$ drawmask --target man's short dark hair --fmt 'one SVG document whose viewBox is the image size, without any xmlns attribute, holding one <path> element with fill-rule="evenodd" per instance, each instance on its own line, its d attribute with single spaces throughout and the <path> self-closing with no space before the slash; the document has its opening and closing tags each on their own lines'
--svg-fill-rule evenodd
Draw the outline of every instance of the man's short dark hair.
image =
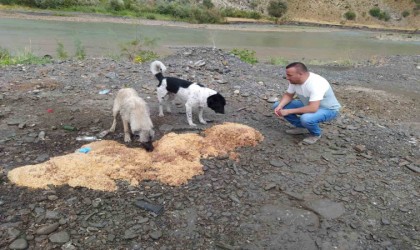
<svg viewBox="0 0 420 250">
<path fill-rule="evenodd" d="M 304 64 L 300 62 L 293 62 L 286 66 L 286 69 L 293 68 L 293 67 L 297 69 L 297 71 L 302 72 L 308 72 L 308 70 L 305 64 Z"/>
</svg>

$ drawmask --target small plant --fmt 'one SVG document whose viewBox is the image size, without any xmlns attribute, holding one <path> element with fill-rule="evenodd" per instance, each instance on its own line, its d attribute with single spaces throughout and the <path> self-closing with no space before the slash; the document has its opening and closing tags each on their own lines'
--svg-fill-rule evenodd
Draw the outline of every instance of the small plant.
<svg viewBox="0 0 420 250">
<path fill-rule="evenodd" d="M 388 12 L 381 12 L 381 14 L 379 18 L 380 20 L 389 21 L 391 17 L 390 16 Z"/>
<path fill-rule="evenodd" d="M 59 59 L 63 60 L 68 58 L 68 54 L 67 53 L 64 49 L 64 47 L 63 43 L 59 42 L 58 42 L 56 51 Z"/>
<path fill-rule="evenodd" d="M 131 61 L 137 63 L 141 63 L 153 60 L 154 59 L 158 58 L 158 54 L 150 50 L 147 50 L 143 49 L 143 46 L 148 46 L 150 47 L 154 45 L 156 41 L 156 39 L 148 39 L 146 38 L 142 43 L 139 38 L 121 45 L 121 56 L 128 58 Z"/>
<path fill-rule="evenodd" d="M 356 14 L 352 11 L 347 11 L 344 15 L 347 20 L 355 20 L 356 16 Z"/>
<path fill-rule="evenodd" d="M 410 15 L 410 12 L 407 10 L 406 10 L 402 12 L 402 15 L 404 18 Z"/>
<path fill-rule="evenodd" d="M 85 49 L 80 40 L 78 39 L 76 39 L 75 42 L 76 51 L 75 52 L 75 57 L 80 60 L 86 59 L 85 58 L 86 56 Z"/>
<path fill-rule="evenodd" d="M 241 59 L 239 60 L 246 62 L 250 64 L 254 64 L 258 62 L 258 61 L 255 55 L 256 52 L 251 50 L 245 49 L 239 49 L 235 48 L 230 52 Z"/>
<path fill-rule="evenodd" d="M 285 66 L 290 62 L 287 59 L 280 57 L 276 58 L 270 58 L 269 63 L 273 65 L 276 65 Z"/>
<path fill-rule="evenodd" d="M 10 57 L 10 53 L 7 49 L 0 47 L 0 60 L 8 60 Z"/>
<path fill-rule="evenodd" d="M 140 51 L 135 57 L 133 61 L 135 63 L 141 63 L 153 60 L 158 58 L 159 57 L 158 54 L 152 51 L 148 50 L 142 50 L 144 51 Z"/>
</svg>

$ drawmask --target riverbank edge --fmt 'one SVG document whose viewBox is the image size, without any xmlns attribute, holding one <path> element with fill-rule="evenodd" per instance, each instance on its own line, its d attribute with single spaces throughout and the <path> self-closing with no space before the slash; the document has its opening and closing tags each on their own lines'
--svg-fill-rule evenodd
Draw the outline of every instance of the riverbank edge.
<svg viewBox="0 0 420 250">
<path fill-rule="evenodd" d="M 105 14 L 95 13 L 71 12 L 44 10 L 40 10 L 4 9 L 0 9 L 0 13 L 3 18 L 41 19 L 48 19 L 78 22 L 100 22 L 123 23 L 135 23 L 147 25 L 158 25 L 177 26 L 181 27 L 217 29 L 234 30 L 263 31 L 273 31 L 276 29 L 270 29 L 266 27 L 263 29 L 255 29 L 257 27 L 272 25 L 277 28 L 282 25 L 287 25 L 307 27 L 334 28 L 348 30 L 363 30 L 372 31 L 391 32 L 405 34 L 420 34 L 420 29 L 414 29 L 393 28 L 383 27 L 374 27 L 367 25 L 356 24 L 352 25 L 346 25 L 331 23 L 304 21 L 289 21 L 278 24 L 268 20 L 259 20 L 239 18 L 227 18 L 226 24 L 193 24 L 185 22 L 177 21 L 151 20 L 147 19 L 119 16 L 114 16 Z M 243 24 L 255 26 L 255 27 L 239 27 L 238 26 Z"/>
</svg>

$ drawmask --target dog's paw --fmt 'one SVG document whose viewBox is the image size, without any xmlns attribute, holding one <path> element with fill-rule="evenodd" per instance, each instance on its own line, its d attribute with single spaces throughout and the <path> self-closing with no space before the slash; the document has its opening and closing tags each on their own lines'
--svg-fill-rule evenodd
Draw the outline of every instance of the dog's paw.
<svg viewBox="0 0 420 250">
<path fill-rule="evenodd" d="M 158 117 L 159 116 L 160 117 L 164 117 L 164 114 L 163 113 L 159 113 Z"/>
<path fill-rule="evenodd" d="M 189 125 L 193 127 L 194 127 L 198 126 L 194 123 L 190 123 Z"/>
<path fill-rule="evenodd" d="M 207 121 L 203 119 L 199 119 L 201 124 L 207 124 Z"/>
<path fill-rule="evenodd" d="M 131 140 L 130 136 L 125 135 L 124 138 L 124 142 L 129 143 L 131 142 Z"/>
</svg>

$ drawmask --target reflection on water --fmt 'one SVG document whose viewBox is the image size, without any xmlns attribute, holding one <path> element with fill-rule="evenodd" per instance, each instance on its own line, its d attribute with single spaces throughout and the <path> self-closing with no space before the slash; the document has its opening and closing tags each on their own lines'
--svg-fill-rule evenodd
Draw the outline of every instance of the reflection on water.
<svg viewBox="0 0 420 250">
<path fill-rule="evenodd" d="M 296 29 L 291 26 L 279 27 L 277 31 L 267 31 L 263 32 L 201 29 L 180 27 L 152 26 L 134 24 L 70 22 L 34 20 L 6 19 L 0 18 L 0 46 L 16 52 L 28 47 L 35 53 L 56 55 L 57 43 L 63 43 L 65 52 L 73 53 L 75 49 L 75 41 L 80 40 L 88 56 L 110 56 L 120 54 L 121 44 L 139 38 L 156 39 L 156 46 L 152 49 L 161 54 L 171 54 L 171 47 L 184 46 L 209 46 L 223 49 L 244 48 L 256 51 L 258 57 L 262 59 L 277 58 L 284 58 L 290 60 L 349 60 L 362 60 L 380 55 L 405 55 L 418 54 L 420 46 L 419 38 L 415 41 L 402 41 L 380 40 L 375 38 L 381 32 L 371 32 L 367 31 L 313 28 L 308 27 Z"/>
</svg>

